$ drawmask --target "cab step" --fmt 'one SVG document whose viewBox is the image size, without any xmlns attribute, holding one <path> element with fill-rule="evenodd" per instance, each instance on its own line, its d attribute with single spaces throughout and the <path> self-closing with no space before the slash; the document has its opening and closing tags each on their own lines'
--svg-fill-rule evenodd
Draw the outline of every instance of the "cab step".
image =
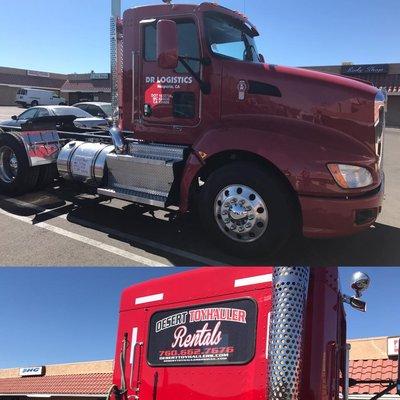
<svg viewBox="0 0 400 400">
<path fill-rule="evenodd" d="M 108 154 L 106 159 L 108 184 L 107 187 L 98 188 L 98 193 L 106 196 L 159 207 L 165 207 L 171 204 L 171 200 L 174 196 L 174 182 L 179 182 L 179 175 L 183 167 L 183 163 L 186 153 L 187 147 L 183 146 L 176 146 L 160 144 L 145 144 L 138 142 L 130 142 L 128 146 L 128 154 L 118 154 L 112 153 Z"/>
</svg>

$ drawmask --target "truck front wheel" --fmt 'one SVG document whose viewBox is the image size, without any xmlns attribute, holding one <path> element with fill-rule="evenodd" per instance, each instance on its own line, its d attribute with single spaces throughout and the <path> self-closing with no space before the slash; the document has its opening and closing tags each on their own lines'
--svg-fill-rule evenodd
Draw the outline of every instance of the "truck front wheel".
<svg viewBox="0 0 400 400">
<path fill-rule="evenodd" d="M 9 134 L 3 133 L 0 137 L 0 192 L 11 194 L 20 194 L 32 190 L 36 185 L 38 180 L 39 172 L 38 167 L 30 167 L 28 161 L 24 146 L 17 138 Z"/>
<path fill-rule="evenodd" d="M 292 195 L 284 183 L 274 172 L 250 162 L 234 162 L 218 169 L 209 176 L 202 188 L 199 201 L 199 212 L 201 220 L 207 233 L 229 252 L 243 258 L 250 258 L 263 255 L 269 255 L 280 248 L 288 239 L 294 231 L 296 218 Z"/>
</svg>

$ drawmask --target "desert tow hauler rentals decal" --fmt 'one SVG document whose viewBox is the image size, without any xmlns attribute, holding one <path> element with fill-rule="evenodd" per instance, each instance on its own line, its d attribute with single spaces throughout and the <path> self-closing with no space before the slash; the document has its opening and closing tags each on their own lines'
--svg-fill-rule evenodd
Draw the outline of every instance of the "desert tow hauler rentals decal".
<svg viewBox="0 0 400 400">
<path fill-rule="evenodd" d="M 253 358 L 255 346 L 256 318 L 257 312 L 256 303 L 250 299 L 241 299 L 204 305 L 157 312 L 151 317 L 148 353 L 148 361 L 150 365 L 155 366 L 237 364 L 245 364 Z"/>
</svg>

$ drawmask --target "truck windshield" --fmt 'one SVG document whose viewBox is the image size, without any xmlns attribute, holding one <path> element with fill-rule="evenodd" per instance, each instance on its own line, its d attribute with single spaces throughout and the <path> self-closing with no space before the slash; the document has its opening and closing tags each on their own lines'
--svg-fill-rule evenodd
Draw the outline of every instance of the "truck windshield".
<svg viewBox="0 0 400 400">
<path fill-rule="evenodd" d="M 244 61 L 260 63 L 258 53 L 254 38 L 255 34 L 242 20 L 230 17 L 221 13 L 211 12 L 205 12 L 205 25 L 207 38 L 210 48 L 213 53 L 227 58 Z"/>
</svg>

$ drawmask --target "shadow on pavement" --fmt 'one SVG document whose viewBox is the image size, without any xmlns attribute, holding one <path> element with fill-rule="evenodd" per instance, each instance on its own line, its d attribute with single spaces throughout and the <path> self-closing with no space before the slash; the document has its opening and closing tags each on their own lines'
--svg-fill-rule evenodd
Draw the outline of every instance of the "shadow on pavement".
<svg viewBox="0 0 400 400">
<path fill-rule="evenodd" d="M 195 216 L 189 214 L 169 222 L 167 211 L 156 211 L 153 216 L 147 208 L 125 203 L 123 207 L 116 207 L 89 196 L 77 195 L 73 188 L 50 188 L 44 192 L 33 193 L 15 198 L 13 203 L 0 198 L 0 208 L 14 214 L 33 217 L 33 223 L 48 221 L 65 214 L 67 220 L 74 224 L 103 232 L 112 238 L 148 252 L 165 258 L 175 265 L 201 265 L 200 258 L 206 258 L 223 264 L 238 265 L 302 265 L 372 265 L 376 266 L 393 265 L 400 265 L 400 229 L 392 226 L 377 223 L 374 227 L 358 235 L 340 238 L 319 240 L 296 237 L 291 240 L 276 255 L 254 259 L 239 259 L 223 252 L 208 241 Z M 197 261 L 180 254 L 171 254 L 165 246 L 199 255 Z M 18 201 L 29 202 L 29 206 L 18 205 Z M 49 210 L 45 212 L 38 210 L 38 207 Z M 155 246 L 148 244 L 154 242 Z"/>
</svg>

